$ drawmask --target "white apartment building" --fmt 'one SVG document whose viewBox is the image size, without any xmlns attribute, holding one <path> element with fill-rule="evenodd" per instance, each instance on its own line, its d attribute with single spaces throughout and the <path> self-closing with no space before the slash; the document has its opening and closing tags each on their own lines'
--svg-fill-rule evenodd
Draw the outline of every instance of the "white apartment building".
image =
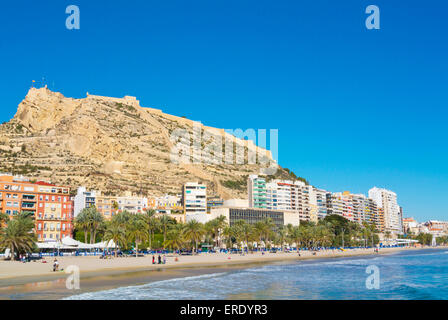
<svg viewBox="0 0 448 320">
<path fill-rule="evenodd" d="M 79 187 L 76 195 L 74 198 L 74 217 L 76 218 L 79 213 L 80 213 L 82 209 L 91 207 L 96 205 L 96 192 L 94 191 L 87 191 L 85 187 Z"/>
<path fill-rule="evenodd" d="M 122 212 L 125 211 L 135 214 L 137 213 L 141 213 L 148 209 L 148 199 L 145 197 L 141 197 L 132 195 L 130 192 L 126 192 L 124 196 L 120 196 L 116 197 L 116 201 L 118 205 L 118 210 Z"/>
<path fill-rule="evenodd" d="M 400 208 L 397 202 L 397 197 L 396 193 L 386 189 L 375 187 L 369 190 L 369 197 L 374 201 L 378 208 L 382 208 L 383 212 L 384 226 L 385 230 L 390 232 L 394 234 L 403 234 L 403 228 L 402 213 Z"/>
<path fill-rule="evenodd" d="M 299 215 L 299 220 L 311 220 L 317 222 L 318 211 L 317 202 L 315 200 L 313 206 L 310 200 L 313 195 L 313 187 L 308 185 L 301 181 L 281 180 L 274 180 L 268 183 L 256 176 L 250 176 L 253 178 L 249 178 L 249 191 L 252 190 L 252 197 L 249 195 L 249 203 L 250 207 L 271 210 L 291 211 Z"/>
<path fill-rule="evenodd" d="M 183 185 L 182 194 L 182 202 L 185 214 L 192 214 L 201 213 L 206 214 L 207 210 L 207 189 L 205 185 L 194 182 L 188 182 Z"/>
<path fill-rule="evenodd" d="M 96 190 L 89 191 L 84 187 L 79 187 L 76 195 L 74 198 L 74 215 L 75 217 L 80 213 L 82 209 L 95 206 L 100 213 L 107 219 L 110 219 L 116 212 L 120 212 L 126 211 L 133 214 L 142 213 L 149 208 L 148 204 L 148 200 L 146 197 L 136 196 L 128 192 L 121 196 L 107 196 Z"/>
<path fill-rule="evenodd" d="M 317 216 L 317 219 L 323 219 L 327 216 L 328 212 L 327 199 L 330 194 L 331 196 L 331 193 L 325 190 L 316 188 L 313 187 L 310 194 L 311 194 L 310 200 L 311 204 L 317 208 L 316 212 Z"/>
</svg>

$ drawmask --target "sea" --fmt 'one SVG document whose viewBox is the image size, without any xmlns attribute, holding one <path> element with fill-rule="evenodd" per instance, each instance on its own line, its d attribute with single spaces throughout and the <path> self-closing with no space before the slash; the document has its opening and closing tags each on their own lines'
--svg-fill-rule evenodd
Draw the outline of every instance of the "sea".
<svg viewBox="0 0 448 320">
<path fill-rule="evenodd" d="M 195 300 L 218 299 L 241 299 L 245 300 L 272 299 L 335 300 L 407 300 L 448 299 L 448 252 L 445 248 L 431 250 L 405 251 L 386 255 L 379 255 L 345 258 L 337 258 L 301 261 L 290 263 L 279 263 L 223 272 L 151 282 L 143 285 L 122 287 L 109 290 L 84 293 L 64 298 L 69 299 L 146 300 L 159 299 L 178 300 L 191 299 Z"/>
</svg>

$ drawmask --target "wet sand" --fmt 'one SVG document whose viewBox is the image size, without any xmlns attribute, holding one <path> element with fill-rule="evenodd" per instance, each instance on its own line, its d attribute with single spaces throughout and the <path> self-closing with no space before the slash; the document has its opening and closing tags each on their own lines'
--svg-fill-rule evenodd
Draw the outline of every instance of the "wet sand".
<svg viewBox="0 0 448 320">
<path fill-rule="evenodd" d="M 110 289 L 118 287 L 143 284 L 151 282 L 183 277 L 195 276 L 210 273 L 224 272 L 236 269 L 246 268 L 262 264 L 295 262 L 301 260 L 346 257 L 365 255 L 376 255 L 372 249 L 353 249 L 342 252 L 338 250 L 319 251 L 314 255 L 310 252 L 302 252 L 300 257 L 295 253 L 258 253 L 242 255 L 217 253 L 213 254 L 202 253 L 196 256 L 187 256 L 167 255 L 167 263 L 163 265 L 152 265 L 152 256 L 115 258 L 104 260 L 97 256 L 75 257 L 58 257 L 60 268 L 65 269 L 72 264 L 80 268 L 80 290 L 70 290 L 66 288 L 66 280 L 68 276 L 64 271 L 52 272 L 52 262 L 54 258 L 46 258 L 47 263 L 37 262 L 26 263 L 6 261 L 0 261 L 0 299 L 58 299 L 72 295 L 87 292 Z M 379 254 L 389 254 L 405 250 L 418 250 L 422 248 L 385 248 L 380 250 Z"/>
</svg>

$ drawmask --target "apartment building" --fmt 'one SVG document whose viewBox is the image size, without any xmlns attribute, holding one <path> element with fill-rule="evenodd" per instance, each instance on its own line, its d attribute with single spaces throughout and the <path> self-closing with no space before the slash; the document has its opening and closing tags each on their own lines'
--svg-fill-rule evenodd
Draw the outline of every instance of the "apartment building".
<svg viewBox="0 0 448 320">
<path fill-rule="evenodd" d="M 381 208 L 383 213 L 384 227 L 384 231 L 387 232 L 388 231 L 394 234 L 402 234 L 403 232 L 402 210 L 397 202 L 397 196 L 395 192 L 385 189 L 375 187 L 369 190 L 369 197 L 374 201 L 378 208 Z"/>
<path fill-rule="evenodd" d="M 317 222 L 319 209 L 316 196 L 313 192 L 313 187 L 308 185 L 301 181 L 281 180 L 274 180 L 266 184 L 265 178 L 261 178 L 256 175 L 251 175 L 248 179 L 249 207 L 254 208 L 273 210 L 290 211 L 298 214 L 300 220 L 309 220 Z M 313 198 L 314 202 L 311 201 Z"/>
<path fill-rule="evenodd" d="M 207 213 L 207 186 L 196 182 L 188 182 L 183 185 L 182 192 L 182 202 L 184 213 L 185 214 Z"/>
<path fill-rule="evenodd" d="M 140 213 L 144 213 L 149 207 L 148 199 L 146 197 L 136 196 L 128 192 L 121 196 L 109 195 L 104 194 L 100 191 L 95 190 L 89 191 L 84 187 L 79 187 L 76 195 L 74 198 L 74 217 L 78 216 L 83 209 L 95 206 L 98 212 L 102 214 L 106 220 L 110 220 L 113 216 L 119 212 L 127 211 L 127 212 L 135 214 Z"/>
<path fill-rule="evenodd" d="M 156 210 L 157 213 L 170 213 L 173 211 L 183 211 L 182 200 L 182 196 L 180 195 L 170 195 L 166 194 L 166 195 L 158 197 L 151 198 L 147 201 L 149 202 L 148 207 L 151 209 Z"/>
<path fill-rule="evenodd" d="M 310 200 L 312 204 L 314 204 L 317 208 L 317 219 L 323 219 L 328 215 L 327 196 L 331 193 L 327 191 L 322 189 L 315 188 L 313 187 L 311 191 L 312 196 Z"/>
<path fill-rule="evenodd" d="M 266 181 L 263 177 L 258 177 L 258 175 L 250 175 L 248 178 L 247 189 L 248 187 L 248 199 L 250 208 L 262 208 L 266 209 L 267 207 Z"/>
<path fill-rule="evenodd" d="M 28 212 L 33 214 L 35 222 L 35 231 L 38 241 L 53 241 L 61 239 L 66 236 L 71 236 L 73 231 L 73 201 L 70 195 L 70 187 L 59 186 L 46 182 L 30 182 L 26 177 L 18 177 L 10 175 L 0 175 L 0 211 L 7 214 L 12 218 L 21 212 Z"/>
</svg>

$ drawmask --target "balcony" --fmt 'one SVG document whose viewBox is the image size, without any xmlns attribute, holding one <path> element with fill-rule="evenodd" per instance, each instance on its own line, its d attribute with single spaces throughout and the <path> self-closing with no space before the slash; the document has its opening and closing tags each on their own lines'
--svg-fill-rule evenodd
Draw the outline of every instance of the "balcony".
<svg viewBox="0 0 448 320">
<path fill-rule="evenodd" d="M 35 210 L 36 206 L 34 202 L 22 202 L 21 208 L 24 209 L 28 210 L 32 209 Z"/>
</svg>

